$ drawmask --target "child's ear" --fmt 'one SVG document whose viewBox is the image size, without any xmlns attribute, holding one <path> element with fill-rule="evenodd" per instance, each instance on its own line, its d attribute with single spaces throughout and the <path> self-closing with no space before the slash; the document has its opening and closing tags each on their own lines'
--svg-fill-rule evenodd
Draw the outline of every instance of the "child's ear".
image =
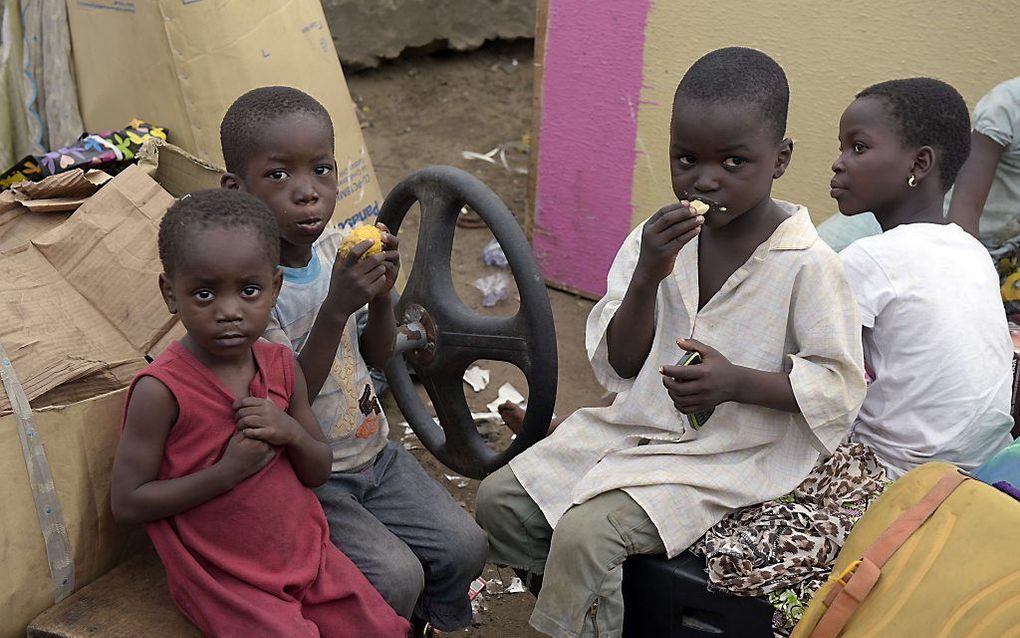
<svg viewBox="0 0 1020 638">
<path fill-rule="evenodd" d="M 779 146 L 773 175 L 773 179 L 778 179 L 783 176 L 791 161 L 794 145 L 794 141 L 790 138 L 784 138 Z"/>
<path fill-rule="evenodd" d="M 221 175 L 220 187 L 224 189 L 238 190 L 245 191 L 244 184 L 240 177 L 233 173 L 228 172 Z"/>
<path fill-rule="evenodd" d="M 273 287 L 272 291 L 273 299 L 273 304 L 275 305 L 282 287 L 283 270 L 279 267 L 276 267 L 273 279 Z"/>
<path fill-rule="evenodd" d="M 913 175 L 917 181 L 921 181 L 931 173 L 935 167 L 935 153 L 932 147 L 928 146 L 922 146 L 916 152 L 911 170 L 911 175 Z"/>
<path fill-rule="evenodd" d="M 169 277 L 164 273 L 159 274 L 159 285 L 160 291 L 168 310 L 172 314 L 177 314 L 178 310 L 176 301 Z"/>
</svg>

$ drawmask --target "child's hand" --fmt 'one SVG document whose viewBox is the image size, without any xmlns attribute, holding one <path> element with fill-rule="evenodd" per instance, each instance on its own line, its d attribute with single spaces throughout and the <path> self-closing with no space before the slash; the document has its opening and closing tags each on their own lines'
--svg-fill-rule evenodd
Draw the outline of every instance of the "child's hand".
<svg viewBox="0 0 1020 638">
<path fill-rule="evenodd" d="M 392 257 L 388 249 L 361 259 L 372 243 L 369 239 L 353 247 L 345 258 L 337 257 L 332 270 L 329 293 L 326 302 L 334 309 L 346 315 L 350 315 L 381 294 L 389 290 L 387 265 Z M 393 276 L 394 282 L 396 276 L 394 272 Z"/>
<path fill-rule="evenodd" d="M 696 214 L 687 202 L 668 205 L 660 209 L 645 223 L 642 233 L 640 254 L 634 277 L 640 277 L 649 283 L 657 284 L 672 273 L 676 257 L 681 248 L 698 234 L 705 218 Z"/>
<path fill-rule="evenodd" d="M 376 226 L 382 233 L 382 240 L 384 261 L 384 265 L 386 269 L 385 280 L 385 289 L 379 294 L 388 294 L 395 284 L 400 267 L 399 242 L 396 236 L 391 234 L 385 224 L 377 222 Z"/>
<path fill-rule="evenodd" d="M 701 354 L 702 360 L 700 364 L 683 366 L 665 365 L 660 369 L 665 387 L 676 408 L 685 415 L 705 411 L 725 402 L 734 400 L 739 380 L 739 369 L 715 349 L 694 340 L 678 340 L 677 345 L 686 351 L 695 351 Z"/>
<path fill-rule="evenodd" d="M 287 446 L 293 444 L 298 437 L 304 435 L 304 431 L 295 419 L 282 410 L 269 399 L 250 397 L 245 397 L 234 402 L 233 407 L 238 428 L 245 437 L 258 440 L 274 446 Z"/>
<path fill-rule="evenodd" d="M 232 476 L 239 482 L 258 472 L 273 458 L 276 452 L 270 445 L 262 441 L 246 437 L 242 432 L 237 432 L 229 440 L 223 456 L 219 462 L 229 468 Z"/>
</svg>

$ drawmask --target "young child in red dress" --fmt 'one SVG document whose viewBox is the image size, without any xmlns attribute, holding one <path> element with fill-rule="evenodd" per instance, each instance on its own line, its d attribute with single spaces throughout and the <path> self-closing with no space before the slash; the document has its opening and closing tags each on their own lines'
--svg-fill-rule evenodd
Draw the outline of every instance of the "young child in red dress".
<svg viewBox="0 0 1020 638">
<path fill-rule="evenodd" d="M 159 228 L 159 250 L 164 272 L 158 281 L 169 311 L 178 315 L 188 332 L 135 378 L 128 396 L 123 432 L 114 463 L 111 498 L 114 515 L 121 522 L 143 523 L 167 571 L 171 594 L 180 611 L 208 636 L 267 637 L 405 638 L 409 629 L 347 557 L 330 543 L 327 522 L 311 487 L 322 484 L 330 474 L 331 454 L 309 405 L 304 378 L 289 349 L 260 340 L 282 282 L 278 264 L 279 236 L 275 217 L 259 199 L 236 191 L 216 190 L 196 192 L 172 205 Z"/>
</svg>

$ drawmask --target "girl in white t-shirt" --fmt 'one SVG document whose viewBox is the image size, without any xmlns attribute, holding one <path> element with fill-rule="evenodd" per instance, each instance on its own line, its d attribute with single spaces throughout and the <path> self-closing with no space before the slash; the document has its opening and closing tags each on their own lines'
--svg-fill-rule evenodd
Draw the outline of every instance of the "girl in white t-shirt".
<svg viewBox="0 0 1020 638">
<path fill-rule="evenodd" d="M 1010 443 L 1011 343 L 1000 298 L 997 274 L 982 244 L 943 216 L 943 198 L 967 157 L 970 145 L 969 115 L 961 95 L 948 84 L 923 77 L 879 83 L 862 91 L 843 113 L 839 128 L 840 153 L 832 167 L 831 195 L 845 216 L 873 211 L 884 233 L 856 241 L 840 253 L 862 317 L 865 363 L 872 380 L 850 438 L 872 449 L 892 479 L 927 461 L 944 460 L 970 470 Z"/>
</svg>

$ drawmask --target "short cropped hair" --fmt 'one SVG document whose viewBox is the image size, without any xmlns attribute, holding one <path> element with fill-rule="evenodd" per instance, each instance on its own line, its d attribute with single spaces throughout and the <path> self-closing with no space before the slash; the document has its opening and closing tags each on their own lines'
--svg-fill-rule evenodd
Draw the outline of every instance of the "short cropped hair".
<svg viewBox="0 0 1020 638">
<path fill-rule="evenodd" d="M 330 115 L 323 105 L 306 93 L 294 88 L 285 86 L 269 86 L 254 89 L 238 97 L 226 112 L 220 126 L 220 136 L 221 148 L 227 171 L 242 176 L 250 156 L 259 150 L 264 130 L 269 123 L 279 118 L 295 114 L 306 114 L 320 119 L 329 131 L 330 145 L 334 144 L 334 132 Z"/>
<path fill-rule="evenodd" d="M 789 84 L 785 73 L 780 65 L 765 53 L 754 49 L 741 47 L 729 47 L 713 51 L 698 59 L 686 72 L 678 85 L 674 98 L 674 112 L 682 102 L 693 101 L 713 103 L 726 102 L 752 105 L 760 109 L 762 118 L 778 141 L 785 135 L 789 104 Z"/>
<path fill-rule="evenodd" d="M 260 199 L 238 190 L 228 189 L 209 189 L 194 192 L 179 199 L 170 207 L 160 222 L 158 233 L 158 251 L 164 272 L 172 277 L 190 240 L 195 233 L 211 229 L 246 230 L 254 234 L 261 245 L 266 259 L 274 268 L 279 262 L 279 230 L 276 218 L 266 205 Z"/>
<path fill-rule="evenodd" d="M 964 99 L 955 88 L 944 82 L 931 78 L 920 77 L 886 81 L 871 86 L 856 94 L 857 98 L 873 96 L 882 98 L 887 101 L 892 122 L 899 131 L 902 143 L 909 146 L 930 146 L 937 150 L 936 157 L 938 173 L 944 190 L 948 190 L 954 182 L 970 151 L 970 116 Z"/>
</svg>

